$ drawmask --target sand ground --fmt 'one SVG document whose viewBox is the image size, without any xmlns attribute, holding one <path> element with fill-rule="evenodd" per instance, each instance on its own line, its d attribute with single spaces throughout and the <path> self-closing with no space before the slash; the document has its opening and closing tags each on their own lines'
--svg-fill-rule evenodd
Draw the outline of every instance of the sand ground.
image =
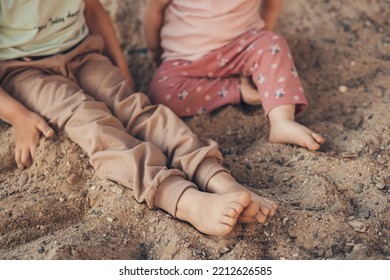
<svg viewBox="0 0 390 280">
<path fill-rule="evenodd" d="M 277 215 L 264 225 L 255 224 L 237 225 L 229 236 L 221 238 L 202 235 L 188 224 L 175 220 L 163 211 L 147 209 L 145 205 L 135 202 L 131 191 L 113 182 L 100 180 L 94 173 L 84 152 L 63 135 L 57 135 L 51 140 L 41 139 L 35 163 L 28 169 L 18 171 L 13 160 L 12 127 L 0 121 L 0 259 L 285 259 L 390 259 L 390 217 L 390 62 L 390 4 L 389 0 L 316 0 L 308 1 L 286 1 L 276 30 L 285 36 L 289 43 L 311 107 L 299 116 L 299 121 L 326 136 L 326 142 L 319 151 L 311 152 L 295 146 L 271 144 L 267 141 L 269 127 L 260 107 L 228 106 L 213 113 L 184 120 L 201 137 L 212 138 L 218 141 L 225 158 L 224 164 L 240 182 L 259 194 L 276 200 L 280 205 Z M 134 50 L 144 47 L 141 34 L 143 1 L 105 0 L 104 4 L 114 21 L 130 66 L 140 90 L 147 93 L 147 85 L 154 70 L 153 66 L 145 55 Z"/>
</svg>

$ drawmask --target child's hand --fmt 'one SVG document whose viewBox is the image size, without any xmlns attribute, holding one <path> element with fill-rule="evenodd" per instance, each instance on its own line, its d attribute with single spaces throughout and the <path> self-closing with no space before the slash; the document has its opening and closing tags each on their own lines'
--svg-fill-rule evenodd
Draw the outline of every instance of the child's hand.
<svg viewBox="0 0 390 280">
<path fill-rule="evenodd" d="M 19 116 L 17 120 L 13 123 L 15 144 L 16 144 L 15 151 L 15 158 L 18 168 L 21 168 L 30 166 L 35 158 L 36 149 L 39 143 L 39 137 L 42 132 L 46 137 L 50 137 L 54 135 L 54 131 L 47 123 L 42 117 L 35 113 L 29 111 L 24 114 Z"/>
</svg>

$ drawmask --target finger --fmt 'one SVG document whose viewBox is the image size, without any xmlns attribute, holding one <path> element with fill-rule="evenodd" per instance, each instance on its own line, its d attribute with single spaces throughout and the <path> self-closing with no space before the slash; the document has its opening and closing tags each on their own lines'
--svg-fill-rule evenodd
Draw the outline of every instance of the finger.
<svg viewBox="0 0 390 280">
<path fill-rule="evenodd" d="M 23 166 L 21 160 L 21 149 L 17 148 L 15 150 L 15 159 L 17 166 L 19 169 L 23 168 Z"/>
<path fill-rule="evenodd" d="M 42 119 L 38 124 L 38 128 L 45 136 L 46 137 L 52 137 L 54 134 L 54 130 Z"/>
<path fill-rule="evenodd" d="M 27 167 L 31 165 L 31 160 L 30 149 L 26 148 L 24 148 L 23 150 L 22 148 L 21 155 L 21 162 L 23 167 Z"/>
<path fill-rule="evenodd" d="M 53 136 L 54 136 L 55 132 L 54 129 L 50 128 L 46 133 L 44 133 L 45 136 L 49 138 Z"/>
<path fill-rule="evenodd" d="M 35 159 L 36 151 L 36 147 L 37 146 L 33 145 L 31 146 L 30 147 L 30 154 L 33 162 Z"/>
</svg>

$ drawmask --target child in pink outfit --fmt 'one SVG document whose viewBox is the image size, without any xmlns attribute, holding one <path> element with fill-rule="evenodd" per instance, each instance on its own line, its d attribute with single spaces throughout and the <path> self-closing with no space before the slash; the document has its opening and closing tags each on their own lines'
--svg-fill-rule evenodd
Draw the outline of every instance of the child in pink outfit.
<svg viewBox="0 0 390 280">
<path fill-rule="evenodd" d="M 157 70 L 150 85 L 150 97 L 152 102 L 164 104 L 169 107 L 178 115 L 184 117 L 212 111 L 224 105 L 243 102 L 253 105 L 261 103 L 265 114 L 269 119 L 271 127 L 269 138 L 271 142 L 294 144 L 316 151 L 324 141 L 323 137 L 295 121 L 295 115 L 300 112 L 308 105 L 288 45 L 282 37 L 272 31 L 282 4 L 282 0 L 202 0 L 198 1 L 182 0 L 154 0 L 148 2 L 145 12 L 144 24 L 146 42 L 153 59 L 158 63 L 161 58 L 162 63 Z"/>
</svg>

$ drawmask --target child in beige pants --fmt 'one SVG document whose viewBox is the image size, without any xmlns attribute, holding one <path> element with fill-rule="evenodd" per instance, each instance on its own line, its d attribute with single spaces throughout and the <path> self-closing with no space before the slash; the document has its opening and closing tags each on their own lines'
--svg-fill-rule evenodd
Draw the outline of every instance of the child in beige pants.
<svg viewBox="0 0 390 280">
<path fill-rule="evenodd" d="M 185 124 L 166 107 L 151 105 L 149 100 L 143 93 L 133 93 L 132 82 L 111 23 L 98 0 L 70 1 L 79 4 L 80 11 L 66 14 L 84 18 L 89 31 L 76 43 L 58 52 L 38 55 L 32 51 L 29 56 L 12 55 L 12 50 L 0 45 L 0 83 L 0 117 L 13 126 L 16 146 L 15 155 L 17 165 L 21 168 L 29 166 L 32 162 L 41 132 L 48 137 L 54 134 L 53 128 L 62 131 L 88 153 L 92 165 L 100 177 L 112 180 L 132 189 L 137 202 L 146 202 L 150 209 L 161 208 L 179 219 L 189 222 L 202 233 L 219 236 L 229 234 L 237 222 L 265 221 L 268 216 L 274 215 L 277 206 L 274 202 L 249 191 L 234 180 L 221 164 L 222 156 L 213 140 L 202 141 L 195 136 Z M 31 5 L 42 6 L 42 0 L 20 1 L 17 5 Z M 9 28 L 8 21 L 0 17 L 0 31 Z M 8 15 L 18 11 L 19 6 L 9 7 Z M 53 1 L 45 1 L 45 6 L 56 6 Z M 25 52 L 27 43 L 16 46 Z M 46 30 L 42 26 L 37 34 Z M 40 10 L 42 18 L 46 14 Z"/>
</svg>

